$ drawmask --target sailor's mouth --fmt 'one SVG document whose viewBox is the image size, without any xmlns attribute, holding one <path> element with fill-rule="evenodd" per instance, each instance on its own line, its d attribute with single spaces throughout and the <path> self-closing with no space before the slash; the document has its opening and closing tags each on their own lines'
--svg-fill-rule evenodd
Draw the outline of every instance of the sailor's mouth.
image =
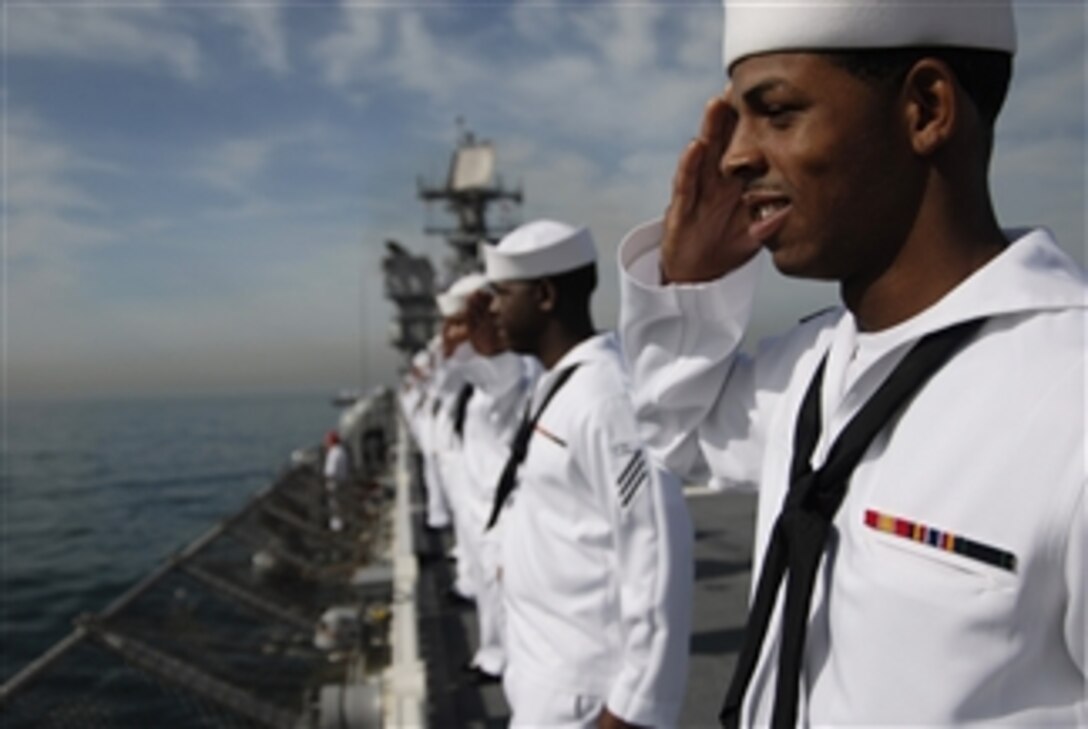
<svg viewBox="0 0 1088 729">
<path fill-rule="evenodd" d="M 748 209 L 750 223 L 747 231 L 751 237 L 761 243 L 765 242 L 780 230 L 792 208 L 792 204 L 788 198 L 763 194 L 746 195 L 744 201 Z"/>
</svg>

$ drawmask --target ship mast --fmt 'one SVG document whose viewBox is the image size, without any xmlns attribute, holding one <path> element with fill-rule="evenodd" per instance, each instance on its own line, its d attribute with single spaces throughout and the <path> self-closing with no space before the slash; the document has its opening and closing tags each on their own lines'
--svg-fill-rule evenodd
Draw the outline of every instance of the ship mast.
<svg viewBox="0 0 1088 729">
<path fill-rule="evenodd" d="M 446 275 L 438 282 L 433 264 L 427 256 L 413 254 L 395 240 L 386 241 L 387 252 L 382 261 L 386 296 L 397 307 L 397 316 L 391 327 L 390 342 L 407 358 L 426 346 L 436 330 L 438 318 L 433 296 L 461 275 L 482 269 L 480 247 L 494 244 L 516 224 L 523 196 L 520 186 L 509 189 L 497 173 L 495 149 L 491 141 L 479 139 L 458 117 L 458 141 L 450 160 L 447 177 L 443 183 L 428 182 L 421 177 L 417 180 L 418 198 L 426 204 L 427 212 L 424 233 L 443 236 L 453 253 L 445 261 Z M 496 206 L 499 214 L 490 214 Z"/>
<path fill-rule="evenodd" d="M 443 184 L 429 183 L 420 178 L 418 182 L 418 197 L 428 205 L 428 223 L 425 227 L 426 234 L 443 236 L 453 252 L 454 256 L 446 261 L 448 276 L 452 280 L 458 276 L 481 269 L 480 246 L 494 244 L 515 225 L 514 218 L 523 196 L 520 188 L 507 188 L 495 169 L 495 151 L 491 141 L 478 139 L 472 131 L 465 128 L 463 120 L 458 118 L 459 141 L 451 157 L 447 179 Z M 433 207 L 436 202 L 448 216 L 449 224 L 433 224 Z M 492 206 L 499 206 L 502 216 L 488 216 Z"/>
</svg>

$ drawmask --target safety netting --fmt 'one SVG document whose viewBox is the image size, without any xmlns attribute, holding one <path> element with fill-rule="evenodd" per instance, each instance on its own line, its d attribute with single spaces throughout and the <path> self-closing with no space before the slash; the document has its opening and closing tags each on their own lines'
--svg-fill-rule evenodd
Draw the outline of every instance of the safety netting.
<svg viewBox="0 0 1088 729">
<path fill-rule="evenodd" d="M 318 453 L 315 449 L 301 455 L 272 485 L 252 498 L 241 511 L 217 525 L 168 560 L 103 611 L 78 617 L 73 633 L 0 687 L 0 707 L 4 729 L 161 727 L 282 727 L 293 729 L 322 726 L 322 707 L 337 700 L 329 687 L 374 686 L 390 659 L 389 622 L 392 599 L 392 570 L 389 560 L 393 492 L 382 462 L 365 464 L 352 483 L 330 488 L 320 474 Z"/>
</svg>

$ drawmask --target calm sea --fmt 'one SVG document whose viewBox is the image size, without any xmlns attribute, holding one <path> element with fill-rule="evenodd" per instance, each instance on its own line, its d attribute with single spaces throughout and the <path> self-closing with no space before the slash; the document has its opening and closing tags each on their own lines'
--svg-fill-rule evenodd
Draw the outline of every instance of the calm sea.
<svg viewBox="0 0 1088 729">
<path fill-rule="evenodd" d="M 6 403 L 6 449 L 2 454 L 0 596 L 0 678 L 6 678 L 70 631 L 72 619 L 81 613 L 99 611 L 161 561 L 242 505 L 252 493 L 269 484 L 287 463 L 293 449 L 317 444 L 324 432 L 336 424 L 339 412 L 325 395 L 309 394 L 182 399 L 150 399 L 107 401 L 13 401 Z"/>
</svg>

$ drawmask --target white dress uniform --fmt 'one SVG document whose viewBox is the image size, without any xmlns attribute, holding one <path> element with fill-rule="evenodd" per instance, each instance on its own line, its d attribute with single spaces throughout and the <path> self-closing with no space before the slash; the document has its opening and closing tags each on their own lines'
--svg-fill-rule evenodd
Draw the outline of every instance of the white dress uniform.
<svg viewBox="0 0 1088 729">
<path fill-rule="evenodd" d="M 457 561 L 453 589 L 463 598 L 474 599 L 479 592 L 481 577 L 478 547 L 478 535 L 483 529 L 473 521 L 473 487 L 465 467 L 462 440 L 454 430 L 455 411 L 460 392 L 466 384 L 463 362 L 451 357 L 444 360 L 436 388 L 441 401 L 432 426 L 431 446 L 434 457 L 433 464 L 434 472 L 433 477 L 441 490 L 452 521 Z"/>
<path fill-rule="evenodd" d="M 496 487 L 510 452 L 510 446 L 524 407 L 541 368 L 535 359 L 508 353 L 485 357 L 476 354 L 467 343 L 461 346 L 472 353 L 463 364 L 463 375 L 475 388 L 467 408 L 461 446 L 468 493 L 466 500 L 466 543 L 471 542 L 471 552 L 478 566 L 479 577 L 476 597 L 479 634 L 479 646 L 471 663 L 491 675 L 502 674 L 506 662 L 503 606 L 499 578 L 501 563 L 501 523 L 491 530 L 484 531 L 494 500 Z"/>
<path fill-rule="evenodd" d="M 628 722 L 657 727 L 676 725 L 686 684 L 693 570 L 691 525 L 679 482 L 647 464 L 638 436 L 617 338 L 603 333 L 577 345 L 537 382 L 533 412 L 564 368 L 577 364 L 578 368 L 553 398 L 537 424 L 515 489 L 502 515 L 503 588 L 507 612 L 508 666 L 503 682 L 513 708 L 512 726 L 591 726 L 603 705 Z"/>
<path fill-rule="evenodd" d="M 478 515 L 479 487 L 466 459 L 476 449 L 464 447 L 467 441 L 467 424 L 470 419 L 487 418 L 487 394 L 462 391 L 474 384 L 466 377 L 479 357 L 468 342 L 462 342 L 448 358 L 444 358 L 436 384 L 442 403 L 432 432 L 436 477 L 440 479 L 453 520 L 457 559 L 455 591 L 465 598 L 478 598 L 483 586 L 483 570 L 480 551 L 484 522 Z M 459 278 L 445 291 L 435 297 L 440 314 L 448 320 L 464 315 L 471 296 L 486 285 L 487 279 L 480 273 L 470 273 Z M 482 365 L 476 364 L 474 369 L 481 369 Z M 459 433 L 457 419 L 461 419 Z"/>
<path fill-rule="evenodd" d="M 804 663 L 801 719 L 811 725 L 1088 725 L 1085 697 L 1086 403 L 1086 278 L 1044 229 L 1018 233 L 1007 249 L 930 308 L 888 331 L 859 335 L 853 317 L 842 308 L 817 316 L 749 357 L 738 352 L 754 290 L 758 259 L 717 281 L 696 285 L 658 286 L 659 223 L 634 230 L 621 245 L 623 338 L 632 363 L 637 413 L 653 458 L 685 476 L 760 487 L 754 576 L 788 487 L 794 426 L 803 395 L 822 357 L 828 355 L 822 398 L 822 434 L 812 459 L 814 468 L 823 461 L 829 444 L 920 336 L 958 322 L 988 316 L 983 329 L 937 373 L 873 443 L 852 476 L 814 592 Z M 773 700 L 780 613 L 773 618 L 742 717 L 753 726 L 769 723 Z"/>
<path fill-rule="evenodd" d="M 326 482 L 326 488 L 330 491 L 335 491 L 341 486 L 347 484 L 349 477 L 349 463 L 347 451 L 339 441 L 328 447 L 323 468 L 323 472 Z"/>
<path fill-rule="evenodd" d="M 432 528 L 444 528 L 453 524 L 453 508 L 449 491 L 440 462 L 441 454 L 446 442 L 445 434 L 448 429 L 448 419 L 444 413 L 457 393 L 454 387 L 457 383 L 446 376 L 444 362 L 437 360 L 433 369 L 426 397 L 420 409 L 418 431 L 422 436 L 419 441 L 423 456 L 424 480 L 426 487 L 427 525 Z"/>
</svg>

